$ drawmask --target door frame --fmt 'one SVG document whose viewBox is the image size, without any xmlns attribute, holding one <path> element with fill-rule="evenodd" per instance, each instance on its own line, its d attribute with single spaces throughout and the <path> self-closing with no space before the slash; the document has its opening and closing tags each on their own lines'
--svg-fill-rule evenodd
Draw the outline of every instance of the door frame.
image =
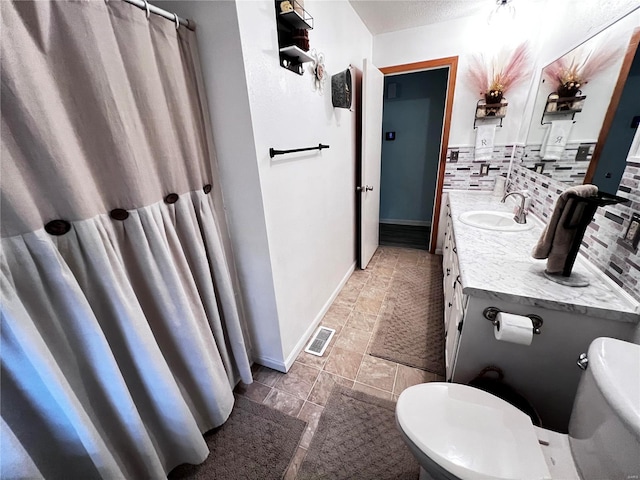
<svg viewBox="0 0 640 480">
<path fill-rule="evenodd" d="M 379 68 L 384 75 L 395 74 L 412 73 L 440 68 L 448 68 L 449 70 L 445 103 L 445 111 L 443 121 L 437 179 L 430 237 L 429 244 L 429 252 L 433 254 L 436 250 L 443 190 L 446 167 L 446 162 L 449 136 L 450 130 L 458 62 L 458 56 L 439 58 L 438 59 Z"/>
<path fill-rule="evenodd" d="M 605 116 L 591 160 L 584 178 L 583 184 L 591 183 L 596 172 L 598 164 L 616 113 L 629 72 L 640 43 L 640 28 L 636 28 L 631 36 L 612 97 Z"/>
</svg>

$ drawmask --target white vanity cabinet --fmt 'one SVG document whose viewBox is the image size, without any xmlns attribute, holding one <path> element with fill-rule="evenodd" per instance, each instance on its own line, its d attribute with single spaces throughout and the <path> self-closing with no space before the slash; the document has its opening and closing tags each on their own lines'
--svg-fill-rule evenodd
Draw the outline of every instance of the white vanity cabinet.
<svg viewBox="0 0 640 480">
<path fill-rule="evenodd" d="M 458 217 L 467 210 L 497 210 L 508 211 L 508 207 L 489 195 L 469 192 L 449 193 L 442 226 L 444 231 L 443 262 L 446 380 L 458 383 L 469 383 L 488 365 L 498 366 L 504 373 L 504 381 L 525 397 L 538 412 L 546 428 L 566 432 L 572 406 L 581 372 L 576 363 L 580 354 L 587 351 L 591 342 L 597 337 L 609 337 L 632 341 L 640 320 L 640 306 L 608 279 L 583 263 L 575 262 L 581 274 L 591 278 L 591 286 L 574 288 L 557 284 L 544 277 L 545 262 L 532 259 L 530 253 L 542 230 L 542 225 L 534 219 L 534 228 L 525 232 L 498 232 L 480 229 L 462 223 Z M 534 314 L 543 319 L 540 335 L 534 335 L 530 346 L 496 340 L 494 326 L 483 314 L 490 306 L 507 313 L 527 316 Z"/>
<path fill-rule="evenodd" d="M 460 274 L 452 222 L 449 205 L 447 205 L 447 224 L 445 230 L 443 252 L 443 279 L 444 301 L 445 343 L 445 357 L 446 379 L 450 381 L 452 374 L 464 315 L 464 311 L 467 301 L 467 295 L 463 295 L 462 286 L 460 280 Z"/>
</svg>

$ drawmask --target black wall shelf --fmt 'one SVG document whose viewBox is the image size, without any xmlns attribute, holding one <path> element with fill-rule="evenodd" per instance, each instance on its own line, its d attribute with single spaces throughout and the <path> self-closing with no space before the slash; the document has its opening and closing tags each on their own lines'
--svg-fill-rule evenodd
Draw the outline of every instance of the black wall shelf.
<svg viewBox="0 0 640 480">
<path fill-rule="evenodd" d="M 584 95 L 578 95 L 570 97 L 559 97 L 555 92 L 548 95 L 544 110 L 541 119 L 541 125 L 550 124 L 550 121 L 545 121 L 545 117 L 554 117 L 570 115 L 572 120 L 574 119 L 576 113 L 581 112 L 586 96 Z"/>
<path fill-rule="evenodd" d="M 313 29 L 313 17 L 295 0 L 275 0 L 278 36 L 280 64 L 282 67 L 301 75 L 304 73 L 304 63 L 313 61 L 313 58 L 307 54 L 309 46 L 307 31 Z M 284 3 L 289 10 L 283 11 L 281 4 Z"/>
<path fill-rule="evenodd" d="M 478 120 L 482 121 L 487 120 L 499 119 L 498 127 L 502 127 L 502 121 L 506 116 L 508 103 L 504 97 L 500 103 L 491 104 L 487 104 L 485 100 L 478 100 L 476 107 L 474 122 L 474 129 L 477 128 L 477 122 Z"/>
<path fill-rule="evenodd" d="M 313 29 L 313 19 L 305 10 L 300 8 L 304 16 L 301 16 L 295 9 L 287 12 L 281 12 L 277 15 L 281 21 L 285 22 L 293 28 L 310 30 Z M 277 0 L 278 5 L 278 9 L 279 9 L 281 1 Z"/>
</svg>

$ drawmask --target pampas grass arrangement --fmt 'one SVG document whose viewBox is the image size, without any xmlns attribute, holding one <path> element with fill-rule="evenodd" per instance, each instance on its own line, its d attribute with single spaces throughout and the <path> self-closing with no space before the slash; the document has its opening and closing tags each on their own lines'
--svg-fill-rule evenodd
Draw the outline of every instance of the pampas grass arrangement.
<svg viewBox="0 0 640 480">
<path fill-rule="evenodd" d="M 487 103 L 499 103 L 503 94 L 512 89 L 528 77 L 530 72 L 529 63 L 529 51 L 527 43 L 524 43 L 519 46 L 508 56 L 504 55 L 498 56 L 489 62 L 487 62 L 483 55 L 475 55 L 471 57 L 468 75 L 471 85 L 480 92 L 481 95 L 485 95 Z"/>
<path fill-rule="evenodd" d="M 599 48 L 587 51 L 583 49 L 578 49 L 558 59 L 545 68 L 543 73 L 550 81 L 556 83 L 558 91 L 562 96 L 569 95 L 573 95 L 585 84 L 589 82 L 593 77 L 602 72 L 615 63 L 620 58 L 620 48 L 613 49 L 602 46 Z"/>
</svg>

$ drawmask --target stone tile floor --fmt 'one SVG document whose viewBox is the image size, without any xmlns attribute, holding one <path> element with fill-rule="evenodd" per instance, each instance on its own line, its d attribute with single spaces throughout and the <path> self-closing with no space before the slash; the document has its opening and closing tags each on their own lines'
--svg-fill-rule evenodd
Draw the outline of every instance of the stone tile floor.
<svg viewBox="0 0 640 480">
<path fill-rule="evenodd" d="M 430 254 L 421 250 L 380 246 L 366 270 L 356 269 L 343 288 L 322 320 L 321 325 L 334 328 L 336 332 L 322 358 L 302 351 L 287 374 L 255 364 L 253 371 L 254 382 L 250 385 L 239 384 L 235 392 L 254 401 L 268 405 L 290 415 L 303 419 L 309 424 L 292 462 L 285 475 L 285 480 L 295 479 L 297 471 L 303 460 L 332 387 L 338 384 L 390 400 L 396 400 L 401 392 L 410 386 L 431 381 L 444 381 L 438 375 L 368 355 L 368 349 L 378 322 L 386 307 L 385 297 L 395 270 L 407 266 L 420 264 Z"/>
</svg>

